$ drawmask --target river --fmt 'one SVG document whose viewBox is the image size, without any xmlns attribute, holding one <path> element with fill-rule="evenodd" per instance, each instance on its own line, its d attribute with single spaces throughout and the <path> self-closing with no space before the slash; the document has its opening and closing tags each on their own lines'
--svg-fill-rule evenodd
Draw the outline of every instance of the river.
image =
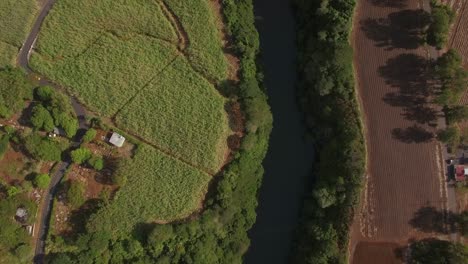
<svg viewBox="0 0 468 264">
<path fill-rule="evenodd" d="M 305 127 L 303 123 L 302 114 L 297 107 L 295 86 L 296 76 L 295 60 L 296 56 L 295 33 L 295 23 L 289 0 L 254 0 L 257 29 L 260 33 L 261 49 L 262 54 L 261 59 L 264 66 L 265 82 L 274 119 L 274 127 L 271 134 L 269 151 L 264 162 L 265 173 L 260 191 L 256 223 L 249 233 L 251 240 L 251 246 L 244 258 L 244 263 L 249 264 L 267 263 L 271 264 L 280 263 L 287 263 L 293 237 L 294 229 L 297 223 L 301 204 L 307 180 L 312 170 L 313 154 L 313 147 L 304 141 Z"/>
</svg>

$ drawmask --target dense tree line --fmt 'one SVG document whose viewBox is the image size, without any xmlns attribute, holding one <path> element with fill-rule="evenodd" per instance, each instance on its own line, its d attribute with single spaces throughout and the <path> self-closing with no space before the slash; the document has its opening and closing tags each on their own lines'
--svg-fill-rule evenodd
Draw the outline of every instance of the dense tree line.
<svg viewBox="0 0 468 264">
<path fill-rule="evenodd" d="M 410 246 L 410 255 L 407 263 L 414 264 L 439 264 L 443 263 L 448 264 L 455 264 L 468 263 L 468 247 L 462 244 L 453 242 L 434 239 L 427 239 L 425 240 L 417 241 Z"/>
<path fill-rule="evenodd" d="M 442 49 L 445 45 L 448 39 L 449 30 L 451 25 L 455 18 L 455 14 L 448 5 L 440 4 L 437 0 L 431 0 L 431 21 L 428 29 L 427 36 L 427 41 L 430 45 L 434 46 L 438 49 Z"/>
<path fill-rule="evenodd" d="M 252 0 L 223 0 L 222 3 L 228 31 L 233 38 L 233 49 L 240 59 L 240 88 L 234 93 L 230 84 L 225 85 L 224 89 L 232 92 L 227 94 L 231 100 L 239 99 L 246 115 L 247 126 L 241 147 L 234 159 L 214 183 L 215 193 L 207 198 L 204 211 L 196 218 L 179 223 L 161 225 L 142 223 L 133 230 L 114 230 L 110 227 L 102 227 L 98 219 L 90 219 L 86 232 L 66 240 L 53 235 L 49 242 L 50 253 L 47 260 L 51 263 L 176 263 L 242 263 L 242 256 L 250 245 L 247 233 L 255 221 L 255 209 L 257 205 L 257 193 L 263 173 L 262 161 L 266 153 L 272 122 L 272 118 L 264 91 L 261 87 L 261 74 L 257 71 L 256 60 L 259 46 L 258 35 L 255 29 Z"/>
<path fill-rule="evenodd" d="M 291 256 L 291 262 L 316 264 L 325 263 L 346 263 L 349 226 L 352 220 L 354 207 L 357 203 L 365 168 L 365 148 L 359 109 L 355 93 L 352 62 L 353 52 L 348 40 L 352 22 L 352 18 L 355 4 L 355 0 L 293 0 L 297 22 L 298 63 L 299 81 L 298 86 L 300 103 L 304 113 L 310 136 L 314 141 L 316 153 L 315 170 L 311 176 L 314 180 L 313 187 L 304 198 L 300 221 L 297 228 L 296 239 Z"/>
</svg>

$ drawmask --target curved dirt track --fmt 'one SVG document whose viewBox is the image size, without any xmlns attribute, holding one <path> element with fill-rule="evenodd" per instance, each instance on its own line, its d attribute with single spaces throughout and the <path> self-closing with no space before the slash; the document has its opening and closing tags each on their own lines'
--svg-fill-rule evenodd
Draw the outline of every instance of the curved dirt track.
<svg viewBox="0 0 468 264">
<path fill-rule="evenodd" d="M 433 226 L 434 214 L 444 217 L 446 191 L 444 181 L 443 166 L 437 143 L 433 137 L 437 127 L 438 112 L 433 110 L 430 104 L 429 91 L 426 81 L 428 72 L 427 51 L 420 45 L 421 41 L 420 34 L 427 18 L 422 9 L 422 1 L 412 0 L 359 0 L 354 21 L 354 32 L 353 43 L 355 51 L 355 66 L 358 86 L 364 117 L 368 154 L 368 180 L 362 196 L 361 208 L 356 211 L 355 222 L 351 230 L 350 257 L 355 256 L 353 263 L 399 263 L 398 254 L 388 249 L 406 245 L 409 240 L 428 236 L 441 231 Z"/>
</svg>

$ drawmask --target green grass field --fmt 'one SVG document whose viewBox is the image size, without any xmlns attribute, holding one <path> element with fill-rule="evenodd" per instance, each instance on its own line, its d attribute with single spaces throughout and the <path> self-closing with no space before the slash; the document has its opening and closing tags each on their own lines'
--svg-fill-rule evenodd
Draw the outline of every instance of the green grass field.
<svg viewBox="0 0 468 264">
<path fill-rule="evenodd" d="M 128 176 L 128 182 L 120 189 L 115 198 L 107 207 L 99 211 L 91 223 L 96 229 L 109 228 L 118 232 L 128 232 L 139 222 L 168 221 L 186 217 L 199 208 L 206 193 L 211 176 L 197 170 L 164 154 L 149 146 L 142 145 L 133 159 L 127 161 L 118 173 L 122 173 Z"/>
<path fill-rule="evenodd" d="M 127 128 L 166 150 L 170 150 L 174 155 L 188 161 L 214 173 L 219 169 L 222 164 L 227 146 L 226 139 L 228 131 L 227 120 L 224 108 L 224 98 L 205 80 L 192 70 L 184 58 L 179 57 L 161 74 L 134 98 L 128 105 L 124 106 L 116 117 L 118 127 Z"/>
<path fill-rule="evenodd" d="M 209 5 L 209 1 L 203 0 L 188 0 L 184 1 L 176 0 L 166 0 L 165 3 L 175 14 L 181 23 L 188 36 L 190 44 L 187 49 L 189 59 L 195 69 L 211 80 L 220 81 L 226 79 L 227 67 L 227 63 L 220 44 L 220 36 L 217 30 L 215 17 Z"/>
<path fill-rule="evenodd" d="M 16 56 L 24 41 L 30 28 L 38 9 L 37 2 L 36 0 L 2 0 L 0 6 L 0 68 L 5 66 L 14 64 Z"/>
<path fill-rule="evenodd" d="M 144 218 L 173 220 L 187 215 L 199 206 L 210 178 L 205 172 L 215 174 L 223 164 L 225 156 L 229 131 L 227 116 L 224 106 L 226 101 L 215 88 L 214 84 L 227 78 L 227 63 L 222 49 L 223 44 L 216 25 L 215 17 L 208 1 L 199 0 L 178 2 L 173 0 L 162 2 L 158 0 L 127 1 L 123 0 L 82 0 L 78 6 L 73 0 L 61 0 L 56 3 L 45 21 L 38 38 L 36 51 L 31 57 L 31 66 L 37 71 L 66 87 L 84 103 L 86 107 L 103 117 L 110 117 L 118 128 L 142 138 L 156 147 L 144 146 L 142 150 L 144 155 L 139 154 L 124 172 L 129 175 L 129 184 L 120 190 L 116 202 L 117 206 L 135 207 L 129 203 L 143 203 L 144 199 L 153 193 L 156 202 L 149 204 L 147 209 L 141 208 Z M 139 193 L 132 194 L 139 187 Z"/>
</svg>

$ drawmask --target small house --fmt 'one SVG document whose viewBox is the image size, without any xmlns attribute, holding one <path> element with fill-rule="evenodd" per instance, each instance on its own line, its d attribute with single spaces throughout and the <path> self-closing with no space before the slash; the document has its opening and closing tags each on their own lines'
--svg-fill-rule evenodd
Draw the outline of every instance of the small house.
<svg viewBox="0 0 468 264">
<path fill-rule="evenodd" d="M 456 181 L 463 181 L 465 180 L 465 176 L 468 171 L 463 165 L 457 165 L 455 169 L 455 177 Z"/>
<path fill-rule="evenodd" d="M 113 145 L 118 147 L 122 147 L 125 141 L 125 137 L 115 132 L 113 132 L 109 140 L 109 142 Z"/>
<path fill-rule="evenodd" d="M 64 136 L 66 135 L 65 131 L 62 128 L 56 127 L 55 126 L 52 132 L 53 133 L 53 137 L 58 136 Z"/>
<path fill-rule="evenodd" d="M 16 212 L 15 217 L 16 220 L 21 223 L 25 223 L 27 219 L 28 213 L 27 215 L 27 210 L 23 207 L 19 207 Z"/>
</svg>

